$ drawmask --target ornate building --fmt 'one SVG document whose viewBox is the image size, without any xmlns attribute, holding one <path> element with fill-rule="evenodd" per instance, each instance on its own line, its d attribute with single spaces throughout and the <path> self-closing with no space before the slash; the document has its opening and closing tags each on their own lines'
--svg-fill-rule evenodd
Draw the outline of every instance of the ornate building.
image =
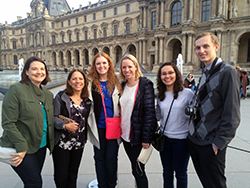
<svg viewBox="0 0 250 188">
<path fill-rule="evenodd" d="M 194 51 L 194 41 L 196 34 L 205 31 L 210 31 L 215 33 L 218 37 L 221 46 L 218 55 L 224 60 L 230 63 L 244 67 L 250 67 L 250 4 L 249 0 L 106 0 L 83 7 L 80 5 L 78 9 L 70 8 L 66 0 L 34 0 L 30 3 L 31 9 L 31 13 L 27 14 L 27 18 L 23 19 L 19 17 L 17 21 L 10 24 L 0 24 L 0 66 L 6 69 L 13 69 L 17 68 L 18 60 L 22 58 L 26 59 L 31 56 L 37 56 L 45 60 L 50 70 L 61 69 L 65 67 L 72 68 L 86 68 L 91 65 L 93 56 L 99 51 L 103 51 L 109 54 L 115 65 L 125 52 L 128 51 L 137 57 L 138 60 L 146 70 L 156 72 L 161 63 L 170 61 L 175 62 L 179 53 L 181 53 L 184 61 L 184 68 L 192 70 L 196 70 L 201 67 L 201 63 L 197 58 Z"/>
</svg>

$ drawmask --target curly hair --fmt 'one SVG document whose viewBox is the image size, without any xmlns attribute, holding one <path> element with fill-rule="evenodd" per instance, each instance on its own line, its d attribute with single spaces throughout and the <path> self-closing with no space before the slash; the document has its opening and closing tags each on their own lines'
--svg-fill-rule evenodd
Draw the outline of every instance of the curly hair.
<svg viewBox="0 0 250 188">
<path fill-rule="evenodd" d="M 99 75 L 96 69 L 95 63 L 96 63 L 97 58 L 102 57 L 103 57 L 108 61 L 109 67 L 108 73 L 107 78 L 108 76 L 108 82 L 107 87 L 110 95 L 111 95 L 116 85 L 116 88 L 117 86 L 119 92 L 121 92 L 121 86 L 119 81 L 115 73 L 115 71 L 113 63 L 111 59 L 106 53 L 102 52 L 101 52 L 99 53 L 98 53 L 94 56 L 91 67 L 90 68 L 88 75 L 87 75 L 90 80 L 92 81 L 92 85 L 94 86 L 94 90 L 99 93 L 100 93 L 99 88 L 99 83 L 100 85 L 99 79 Z"/>
<path fill-rule="evenodd" d="M 88 88 L 88 83 L 85 75 L 83 71 L 79 69 L 73 69 L 68 75 L 67 81 L 66 83 L 66 87 L 64 91 L 67 95 L 72 96 L 74 93 L 73 89 L 70 85 L 68 81 L 70 81 L 71 78 L 74 72 L 78 72 L 81 73 L 84 79 L 84 86 L 81 93 L 81 97 L 82 99 L 87 98 L 89 97 Z"/>
<path fill-rule="evenodd" d="M 165 98 L 166 85 L 162 82 L 161 77 L 161 71 L 163 67 L 168 66 L 172 66 L 172 67 L 174 70 L 176 75 L 176 79 L 174 83 L 173 94 L 174 92 L 174 99 L 177 99 L 178 97 L 178 92 L 183 90 L 183 83 L 182 76 L 176 65 L 170 62 L 169 62 L 162 64 L 159 69 L 157 75 L 157 88 L 158 92 L 157 97 L 161 100 L 159 101 L 163 101 Z"/>
</svg>

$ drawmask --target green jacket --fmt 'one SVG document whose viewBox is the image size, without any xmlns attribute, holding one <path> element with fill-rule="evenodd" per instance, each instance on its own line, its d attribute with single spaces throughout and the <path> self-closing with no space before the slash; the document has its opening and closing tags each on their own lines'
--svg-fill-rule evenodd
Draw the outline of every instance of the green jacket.
<svg viewBox="0 0 250 188">
<path fill-rule="evenodd" d="M 43 88 L 39 88 L 29 81 L 29 85 L 25 84 L 18 83 L 11 86 L 8 91 L 5 95 L 2 106 L 2 126 L 4 130 L 2 137 L 0 140 L 0 145 L 3 147 L 11 147 L 15 148 L 18 152 L 22 152 L 27 151 L 27 154 L 32 154 L 38 151 L 41 143 L 43 132 L 43 117 L 42 108 L 40 102 L 42 102 L 44 106 L 47 113 L 48 127 L 48 137 L 47 141 L 50 151 L 52 151 L 54 146 L 54 125 L 53 102 L 53 94 L 49 91 Z"/>
</svg>

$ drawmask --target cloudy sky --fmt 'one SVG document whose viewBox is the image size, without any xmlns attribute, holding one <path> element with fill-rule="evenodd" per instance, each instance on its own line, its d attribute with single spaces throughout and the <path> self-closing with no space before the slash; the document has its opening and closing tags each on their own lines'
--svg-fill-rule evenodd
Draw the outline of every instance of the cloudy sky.
<svg viewBox="0 0 250 188">
<path fill-rule="evenodd" d="M 29 13 L 31 12 L 30 3 L 33 1 L 31 0 L 0 0 L 0 23 L 5 23 L 6 20 L 8 24 L 10 24 L 15 21 L 17 21 L 17 16 L 22 16 L 20 17 L 25 18 L 27 17 L 27 13 Z M 71 9 L 73 7 L 78 10 L 80 3 L 83 7 L 84 6 L 88 5 L 88 2 L 91 1 L 93 3 L 91 4 L 98 2 L 98 0 L 71 0 L 67 0 L 68 3 Z"/>
</svg>

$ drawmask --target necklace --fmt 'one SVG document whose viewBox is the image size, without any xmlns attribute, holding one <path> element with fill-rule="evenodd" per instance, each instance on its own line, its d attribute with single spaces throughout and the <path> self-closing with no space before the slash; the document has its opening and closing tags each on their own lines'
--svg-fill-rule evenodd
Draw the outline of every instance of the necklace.
<svg viewBox="0 0 250 188">
<path fill-rule="evenodd" d="M 77 101 L 81 101 L 83 99 L 79 99 L 75 97 L 72 97 Z"/>
<path fill-rule="evenodd" d="M 106 87 L 106 84 L 105 85 L 100 84 L 101 85 L 101 92 L 102 92 L 103 97 L 106 102 L 108 100 L 108 92 L 105 97 L 105 92 L 107 92 L 107 87 Z M 104 91 L 106 91 L 104 92 Z"/>
</svg>

